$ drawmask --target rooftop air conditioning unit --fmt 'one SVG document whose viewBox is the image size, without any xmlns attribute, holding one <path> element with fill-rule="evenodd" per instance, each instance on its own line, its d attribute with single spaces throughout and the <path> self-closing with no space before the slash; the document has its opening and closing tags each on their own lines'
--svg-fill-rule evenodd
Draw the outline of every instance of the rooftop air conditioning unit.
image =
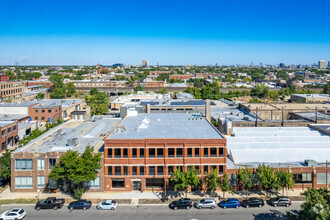
<svg viewBox="0 0 330 220">
<path fill-rule="evenodd" d="M 306 160 L 304 161 L 306 166 L 310 167 L 314 167 L 317 166 L 317 162 L 314 160 Z"/>
</svg>

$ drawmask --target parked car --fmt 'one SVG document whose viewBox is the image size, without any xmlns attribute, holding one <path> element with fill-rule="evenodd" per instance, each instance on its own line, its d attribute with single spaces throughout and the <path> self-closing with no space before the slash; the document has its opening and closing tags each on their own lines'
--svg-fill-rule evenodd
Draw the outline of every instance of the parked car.
<svg viewBox="0 0 330 220">
<path fill-rule="evenodd" d="M 87 200 L 80 200 L 72 202 L 68 205 L 68 209 L 72 210 L 75 209 L 81 209 L 85 210 L 90 208 L 92 204 L 91 201 Z"/>
<path fill-rule="evenodd" d="M 98 204 L 96 207 L 98 210 L 106 209 L 104 210 L 115 210 L 117 207 L 117 202 L 113 200 L 107 200 L 99 203 Z"/>
<path fill-rule="evenodd" d="M 58 208 L 62 208 L 64 204 L 65 200 L 63 199 L 56 199 L 56 197 L 50 197 L 45 200 L 38 201 L 36 204 L 35 209 L 39 211 L 41 209 L 52 209 L 57 210 Z"/>
<path fill-rule="evenodd" d="M 190 199 L 186 198 L 184 199 L 180 199 L 176 201 L 174 201 L 171 203 L 170 203 L 169 207 L 175 210 L 180 209 L 185 209 L 189 210 L 192 206 L 192 201 Z"/>
<path fill-rule="evenodd" d="M 262 199 L 254 198 L 250 198 L 241 202 L 241 206 L 248 208 L 251 207 L 261 207 L 259 208 L 263 207 L 265 203 L 264 202 Z"/>
<path fill-rule="evenodd" d="M 23 219 L 26 215 L 26 211 L 22 209 L 16 208 L 18 209 L 13 209 L 9 211 L 6 211 L 0 215 L 0 220 L 19 220 Z"/>
<path fill-rule="evenodd" d="M 210 198 L 206 198 L 201 200 L 200 200 L 195 203 L 194 206 L 199 209 L 205 208 L 209 208 L 214 209 L 217 205 L 216 201 L 214 200 L 216 199 Z"/>
<path fill-rule="evenodd" d="M 219 203 L 219 206 L 223 208 L 239 208 L 241 206 L 239 201 L 237 199 L 233 198 L 229 198 L 229 199 L 222 201 Z"/>
<path fill-rule="evenodd" d="M 291 201 L 288 197 L 280 196 L 279 197 L 273 198 L 269 200 L 269 204 L 275 207 L 280 206 L 284 206 L 289 207 L 291 205 Z"/>
</svg>

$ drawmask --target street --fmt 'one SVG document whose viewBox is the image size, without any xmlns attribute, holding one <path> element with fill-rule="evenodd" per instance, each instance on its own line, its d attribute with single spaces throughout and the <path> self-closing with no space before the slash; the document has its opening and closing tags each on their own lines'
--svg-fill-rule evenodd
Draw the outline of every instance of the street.
<svg viewBox="0 0 330 220">
<path fill-rule="evenodd" d="M 205 220 L 217 219 L 244 220 L 253 219 L 257 220 L 266 219 L 272 219 L 276 220 L 287 219 L 284 215 L 287 211 L 295 211 L 300 209 L 300 203 L 294 203 L 290 208 L 280 207 L 275 208 L 266 204 L 263 208 L 254 208 L 224 209 L 218 207 L 213 210 L 207 209 L 199 210 L 193 207 L 189 210 L 179 210 L 175 211 L 168 208 L 168 206 L 162 205 L 142 205 L 137 207 L 129 205 L 119 205 L 118 209 L 113 211 L 109 210 L 97 210 L 95 204 L 88 210 L 74 210 L 70 213 L 66 204 L 62 209 L 56 210 L 45 210 L 35 211 L 33 205 L 14 206 L 10 205 L 2 205 L 2 212 L 19 207 L 24 209 L 27 211 L 27 215 L 23 220 L 61 220 L 65 219 L 76 220 L 89 220 L 91 219 L 96 220 L 100 219 L 137 220 L 155 219 L 166 220 L 176 219 L 174 220 L 188 220 L 192 219 Z"/>
</svg>

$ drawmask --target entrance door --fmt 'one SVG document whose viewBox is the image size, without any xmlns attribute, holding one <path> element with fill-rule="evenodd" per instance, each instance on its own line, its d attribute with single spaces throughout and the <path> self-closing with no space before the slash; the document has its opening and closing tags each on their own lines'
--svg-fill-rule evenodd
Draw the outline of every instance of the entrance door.
<svg viewBox="0 0 330 220">
<path fill-rule="evenodd" d="M 133 181 L 133 190 L 141 190 L 141 181 Z"/>
</svg>

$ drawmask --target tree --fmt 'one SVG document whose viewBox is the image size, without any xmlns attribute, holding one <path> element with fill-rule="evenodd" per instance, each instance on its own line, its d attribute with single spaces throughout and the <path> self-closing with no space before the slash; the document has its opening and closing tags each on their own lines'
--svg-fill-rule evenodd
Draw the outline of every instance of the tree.
<svg viewBox="0 0 330 220">
<path fill-rule="evenodd" d="M 65 92 L 64 88 L 54 88 L 52 92 L 50 94 L 51 98 L 54 99 L 64 99 L 65 97 Z"/>
<path fill-rule="evenodd" d="M 65 84 L 65 89 L 66 95 L 70 95 L 70 96 L 75 94 L 76 90 L 76 88 L 73 82 L 67 82 L 69 83 Z"/>
<path fill-rule="evenodd" d="M 54 180 L 56 181 L 60 180 L 67 181 L 71 183 L 73 191 L 76 197 L 80 199 L 85 189 L 83 184 L 95 180 L 97 177 L 97 172 L 100 168 L 101 153 L 96 153 L 98 154 L 93 153 L 94 149 L 93 147 L 88 146 L 82 155 L 79 155 L 77 151 L 69 150 L 60 158 L 60 163 L 55 165 L 52 169 L 48 177 L 50 180 Z"/>
<path fill-rule="evenodd" d="M 228 175 L 225 173 L 220 180 L 220 187 L 223 193 L 223 198 L 225 198 L 225 192 L 226 192 L 231 190 L 231 186 L 230 188 L 229 182 Z"/>
<path fill-rule="evenodd" d="M 0 158 L 1 178 L 2 178 L 7 181 L 9 181 L 11 176 L 11 152 L 7 150 L 6 149 L 6 153 L 5 151 Z"/>
<path fill-rule="evenodd" d="M 330 95 L 330 82 L 327 83 L 327 84 L 323 86 L 323 93 L 326 94 Z"/>
<path fill-rule="evenodd" d="M 186 171 L 181 171 L 180 168 L 178 168 L 172 173 L 172 177 L 170 179 L 174 184 L 174 191 L 183 190 L 186 192 L 186 198 L 187 196 L 188 189 L 189 185 L 191 187 L 197 186 L 200 182 L 200 181 L 197 175 L 200 173 L 198 172 L 200 171 L 196 170 L 193 166 Z"/>
<path fill-rule="evenodd" d="M 168 92 L 166 88 L 161 88 L 160 90 L 156 91 L 156 93 L 165 94 L 169 93 Z"/>
<path fill-rule="evenodd" d="M 315 189 L 309 188 L 304 192 L 301 194 L 305 196 L 305 201 L 301 206 L 301 210 L 298 215 L 298 216 L 293 217 L 292 219 L 297 219 L 307 220 L 311 219 L 320 220 L 326 220 L 330 219 L 330 196 L 328 193 L 326 188 Z"/>
<path fill-rule="evenodd" d="M 87 95 L 85 98 L 87 104 L 91 107 L 91 111 L 92 115 L 103 115 L 108 113 L 109 111 L 108 107 L 109 103 L 109 100 L 107 94 L 100 92 L 98 92 L 97 88 L 95 91 L 94 88 L 93 88 L 90 93 L 94 95 Z"/>
<path fill-rule="evenodd" d="M 139 85 L 137 85 L 134 89 L 134 91 L 143 91 L 144 90 L 143 86 Z"/>
<path fill-rule="evenodd" d="M 50 94 L 50 95 L 52 99 L 61 99 L 65 98 L 65 91 L 63 79 L 63 76 L 57 73 L 55 73 L 51 75 L 49 79 L 53 84 L 53 90 Z"/>
<path fill-rule="evenodd" d="M 261 84 L 257 84 L 255 88 L 251 89 L 251 93 L 250 91 L 251 96 L 255 96 L 259 98 L 263 98 L 267 96 L 268 96 L 269 92 L 269 87 L 265 85 Z"/>
<path fill-rule="evenodd" d="M 205 181 L 207 189 L 208 190 L 212 191 L 212 193 L 215 192 L 216 188 L 219 186 L 218 182 L 218 178 L 217 171 L 216 169 L 212 169 L 210 173 L 206 176 L 205 177 Z"/>
<path fill-rule="evenodd" d="M 90 95 L 95 95 L 99 93 L 98 89 L 96 88 L 92 88 L 90 91 Z"/>
<path fill-rule="evenodd" d="M 278 181 L 279 185 L 282 189 L 282 195 L 284 195 L 284 189 L 287 188 L 287 189 L 291 188 L 295 185 L 295 181 L 293 179 L 293 174 L 291 172 L 287 171 L 279 170 L 281 171 L 277 171 L 276 174 L 278 177 Z"/>
<path fill-rule="evenodd" d="M 247 193 L 250 188 L 252 188 L 253 184 L 253 174 L 252 169 L 251 169 L 247 167 L 243 168 L 239 168 L 237 175 L 238 180 L 238 184 L 243 188 L 246 190 L 246 196 L 248 196 L 248 194 Z"/>
<path fill-rule="evenodd" d="M 287 74 L 286 70 L 281 70 L 277 72 L 277 78 L 279 78 L 284 80 L 288 80 L 289 79 L 288 72 Z"/>
<path fill-rule="evenodd" d="M 274 189 L 278 190 L 281 188 L 279 184 L 278 177 L 276 174 L 275 169 L 269 166 L 266 166 L 264 163 L 263 165 L 259 165 L 257 169 L 257 178 L 259 182 L 265 189 L 269 190 Z"/>
<path fill-rule="evenodd" d="M 38 93 L 37 95 L 37 99 L 44 99 L 45 95 L 44 93 Z"/>
</svg>

